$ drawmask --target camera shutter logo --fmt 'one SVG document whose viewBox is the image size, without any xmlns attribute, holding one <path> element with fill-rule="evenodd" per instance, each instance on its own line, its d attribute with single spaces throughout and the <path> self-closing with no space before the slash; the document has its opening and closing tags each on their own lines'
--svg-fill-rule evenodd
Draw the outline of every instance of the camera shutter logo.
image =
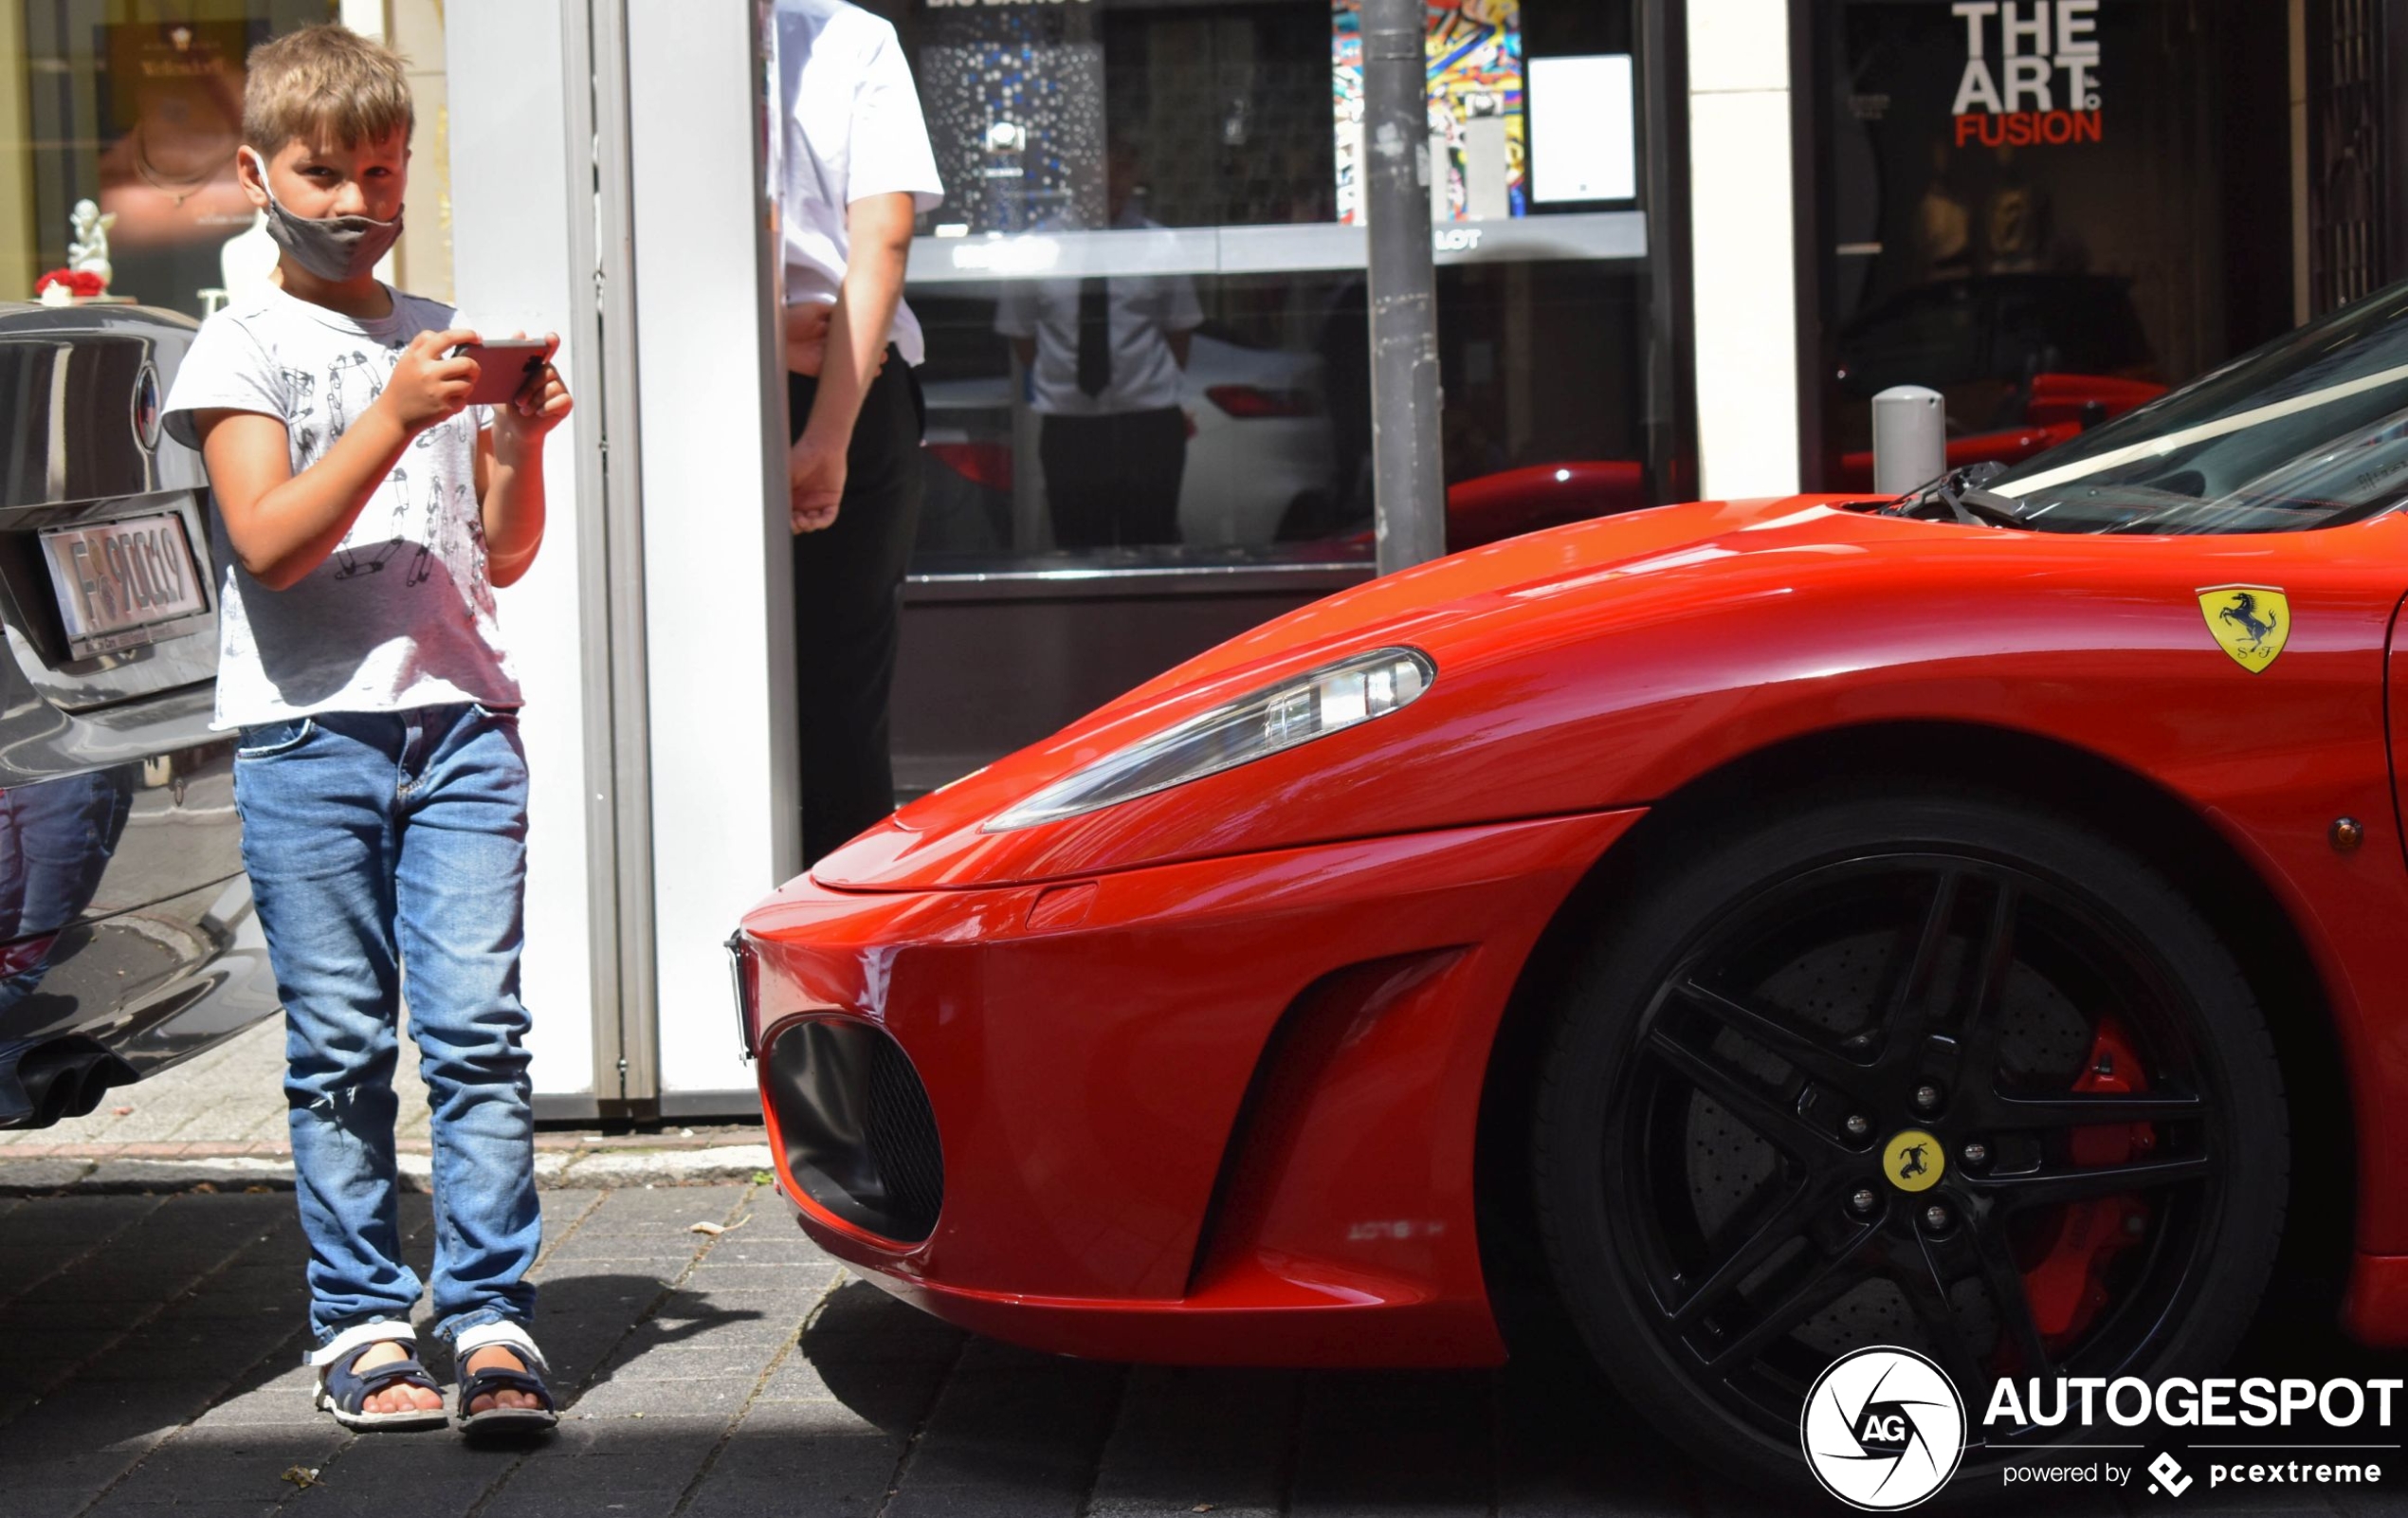
<svg viewBox="0 0 2408 1518">
<path fill-rule="evenodd" d="M 1848 1505 L 1869 1511 L 1895 1511 L 1917 1506 L 1943 1489 L 1960 1465 L 1967 1439 L 1964 1409 L 1955 1386 L 1937 1365 L 1920 1354 L 1895 1346 L 1872 1346 L 1852 1352 L 1832 1364 L 1810 1388 L 1801 1416 L 1801 1445 L 1809 1467 L 1826 1490 Z"/>
</svg>

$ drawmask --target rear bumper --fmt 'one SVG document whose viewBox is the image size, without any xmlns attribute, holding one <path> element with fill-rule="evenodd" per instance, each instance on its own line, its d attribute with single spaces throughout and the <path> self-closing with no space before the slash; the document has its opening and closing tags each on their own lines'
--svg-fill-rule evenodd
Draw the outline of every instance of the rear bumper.
<svg viewBox="0 0 2408 1518">
<path fill-rule="evenodd" d="M 1504 1354 L 1482 1281 L 1472 1187 L 1476 1120 L 1493 1034 L 1528 952 L 1574 884 L 1640 814 L 1621 811 L 1186 863 L 1048 885 L 891 893 L 842 892 L 799 880 L 749 916 L 744 925 L 764 1108 L 782 1187 L 815 1240 L 905 1299 L 966 1327 L 1047 1349 L 1104 1358 L 1207 1363 L 1393 1366 L 1493 1364 Z M 916 1084 L 941 1159 L 941 1205 L 913 1211 L 881 1191 L 874 1143 L 894 1144 L 901 1081 Z M 867 1059 L 791 1057 L 796 1047 L 874 1049 L 889 1040 L 909 1072 L 869 1090 Z M 891 1194 L 927 1196 L 923 1164 Z"/>
<path fill-rule="evenodd" d="M 0 1127 L 41 1126 L 88 1111 L 105 1088 L 148 1075 L 235 1034 L 278 1010 L 278 993 L 242 866 L 239 825 L 231 796 L 231 742 L 214 740 L 128 763 L 9 784 L 0 792 Z"/>
</svg>

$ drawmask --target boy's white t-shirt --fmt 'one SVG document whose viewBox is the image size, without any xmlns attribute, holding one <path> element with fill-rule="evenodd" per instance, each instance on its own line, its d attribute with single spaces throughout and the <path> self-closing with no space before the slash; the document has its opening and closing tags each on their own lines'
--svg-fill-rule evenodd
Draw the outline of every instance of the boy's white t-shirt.
<svg viewBox="0 0 2408 1518">
<path fill-rule="evenodd" d="M 270 590 L 240 568 L 217 512 L 210 513 L 211 545 L 218 564 L 220 656 L 214 725 L 220 731 L 325 712 L 385 712 L 466 702 L 515 707 L 522 699 L 500 637 L 473 465 L 484 408 L 473 408 L 419 434 L 327 559 L 286 591 Z M 389 317 L 365 322 L 300 300 L 271 283 L 208 318 L 179 368 L 167 403 L 167 430 L 195 448 L 192 412 L 224 409 L 273 415 L 286 424 L 295 476 L 319 460 L 384 391 L 403 349 L 417 334 L 461 325 L 450 306 L 394 291 Z"/>
</svg>

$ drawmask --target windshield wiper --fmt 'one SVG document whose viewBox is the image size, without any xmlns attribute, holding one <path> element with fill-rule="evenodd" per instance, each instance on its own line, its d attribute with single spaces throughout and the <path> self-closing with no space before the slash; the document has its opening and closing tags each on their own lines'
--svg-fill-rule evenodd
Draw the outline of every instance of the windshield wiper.
<svg viewBox="0 0 2408 1518">
<path fill-rule="evenodd" d="M 1962 523 L 2012 527 L 2025 526 L 2024 503 L 1980 486 L 2005 471 L 1995 460 L 1948 471 L 1938 480 L 1884 508 L 1883 514 L 1914 517 L 1936 515 L 1929 508 L 1943 507 L 1949 518 Z"/>
</svg>

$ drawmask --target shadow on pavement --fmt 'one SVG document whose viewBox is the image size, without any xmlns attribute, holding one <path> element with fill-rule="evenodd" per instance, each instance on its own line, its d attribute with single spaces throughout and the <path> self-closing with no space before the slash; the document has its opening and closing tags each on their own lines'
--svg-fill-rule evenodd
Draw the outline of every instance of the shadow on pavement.
<svg viewBox="0 0 2408 1518">
<path fill-rule="evenodd" d="M 472 1451 L 449 1432 L 352 1436 L 311 1409 L 300 1351 L 301 1246 L 288 1197 L 64 1198 L 0 1207 L 0 1512 L 10 1518 L 139 1518 L 406 1511 L 428 1518 L 538 1518 L 551 1513 L 704 1518 L 795 1513 L 852 1518 L 1453 1518 L 1838 1510 L 1746 1497 L 1676 1450 L 1598 1375 L 1567 1333 L 1523 1340 L 1521 1355 L 1502 1372 L 1346 1373 L 1133 1367 L 1045 1356 L 965 1335 L 840 1273 L 762 1192 L 727 1187 L 557 1197 L 539 1326 L 566 1407 L 558 1434 L 527 1450 Z M 2315 1282 L 2285 1278 L 2235 1367 L 2236 1374 L 2396 1375 L 2401 1357 L 2352 1346 L 2336 1332 Z M 2007 1505 L 2065 1515 L 2162 1508 L 2137 1495 L 2125 1507 L 2053 1493 Z M 2293 1510 L 2398 1511 L 2372 1491 Z M 404 1218 L 423 1256 L 429 1217 L 414 1199 Z M 2183 1508 L 2233 1508 L 2201 1485 Z"/>
</svg>

